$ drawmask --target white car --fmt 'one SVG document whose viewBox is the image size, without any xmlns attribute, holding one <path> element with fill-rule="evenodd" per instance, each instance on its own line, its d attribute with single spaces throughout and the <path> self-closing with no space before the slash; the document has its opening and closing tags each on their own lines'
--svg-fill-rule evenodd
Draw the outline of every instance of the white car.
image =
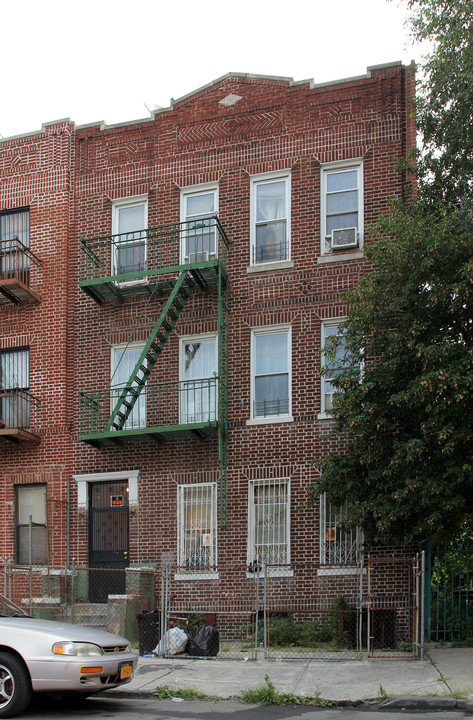
<svg viewBox="0 0 473 720">
<path fill-rule="evenodd" d="M 137 657 L 131 650 L 129 642 L 124 638 L 107 632 L 79 625 L 38 619 L 28 615 L 0 594 L 0 718 L 11 717 L 20 713 L 29 705 L 33 692 L 49 692 L 58 695 L 79 694 L 83 696 L 119 686 L 132 680 L 137 663 Z"/>
</svg>

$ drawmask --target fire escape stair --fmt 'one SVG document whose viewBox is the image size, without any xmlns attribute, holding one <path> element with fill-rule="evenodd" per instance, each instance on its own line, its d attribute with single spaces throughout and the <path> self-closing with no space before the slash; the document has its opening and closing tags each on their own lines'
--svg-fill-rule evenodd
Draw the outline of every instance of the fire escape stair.
<svg viewBox="0 0 473 720">
<path fill-rule="evenodd" d="M 145 388 L 147 380 L 183 309 L 187 301 L 192 294 L 196 284 L 196 280 L 192 273 L 186 270 L 181 272 L 166 302 L 159 318 L 125 386 L 120 390 L 116 404 L 105 427 L 103 432 L 120 431 L 126 430 L 126 423 L 138 399 Z"/>
</svg>

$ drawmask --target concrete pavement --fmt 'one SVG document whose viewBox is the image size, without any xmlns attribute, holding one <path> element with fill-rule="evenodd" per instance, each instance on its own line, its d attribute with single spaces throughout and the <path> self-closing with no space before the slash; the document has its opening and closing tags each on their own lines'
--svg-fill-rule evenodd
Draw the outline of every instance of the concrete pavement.
<svg viewBox="0 0 473 720">
<path fill-rule="evenodd" d="M 461 707 L 473 713 L 473 648 L 454 648 L 431 645 L 427 647 L 424 661 L 380 659 L 336 662 L 307 660 L 297 661 L 258 660 L 254 661 L 178 658 L 173 659 L 140 657 L 137 671 L 131 683 L 106 693 L 133 695 L 153 695 L 158 687 L 166 686 L 172 690 L 183 689 L 194 689 L 210 697 L 225 699 L 239 697 L 243 691 L 263 686 L 267 674 L 277 691 L 302 696 L 317 697 L 345 704 L 356 704 L 369 701 L 389 703 L 396 706 L 443 708 Z"/>
</svg>

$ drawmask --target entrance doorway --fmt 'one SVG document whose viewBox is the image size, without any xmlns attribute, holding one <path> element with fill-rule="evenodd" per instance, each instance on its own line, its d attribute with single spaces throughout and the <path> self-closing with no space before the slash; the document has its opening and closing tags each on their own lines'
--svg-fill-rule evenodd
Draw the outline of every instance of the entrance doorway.
<svg viewBox="0 0 473 720">
<path fill-rule="evenodd" d="M 91 569 L 89 575 L 89 602 L 106 603 L 110 594 L 124 594 L 126 590 L 126 575 L 125 570 L 129 564 L 129 517 L 128 482 L 116 482 L 94 483 L 90 485 L 89 500 L 89 565 Z"/>
</svg>

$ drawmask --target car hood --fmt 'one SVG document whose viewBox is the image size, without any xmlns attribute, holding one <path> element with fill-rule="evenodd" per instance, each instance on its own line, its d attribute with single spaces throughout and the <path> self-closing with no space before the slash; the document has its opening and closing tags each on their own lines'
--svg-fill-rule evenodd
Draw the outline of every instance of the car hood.
<svg viewBox="0 0 473 720">
<path fill-rule="evenodd" d="M 124 645 L 128 644 L 128 640 L 120 636 L 102 630 L 81 625 L 45 620 L 27 616 L 15 616 L 11 617 L 0 617 L 0 628 L 12 630 L 31 632 L 48 636 L 57 640 L 84 642 L 89 642 L 103 646 Z"/>
</svg>

